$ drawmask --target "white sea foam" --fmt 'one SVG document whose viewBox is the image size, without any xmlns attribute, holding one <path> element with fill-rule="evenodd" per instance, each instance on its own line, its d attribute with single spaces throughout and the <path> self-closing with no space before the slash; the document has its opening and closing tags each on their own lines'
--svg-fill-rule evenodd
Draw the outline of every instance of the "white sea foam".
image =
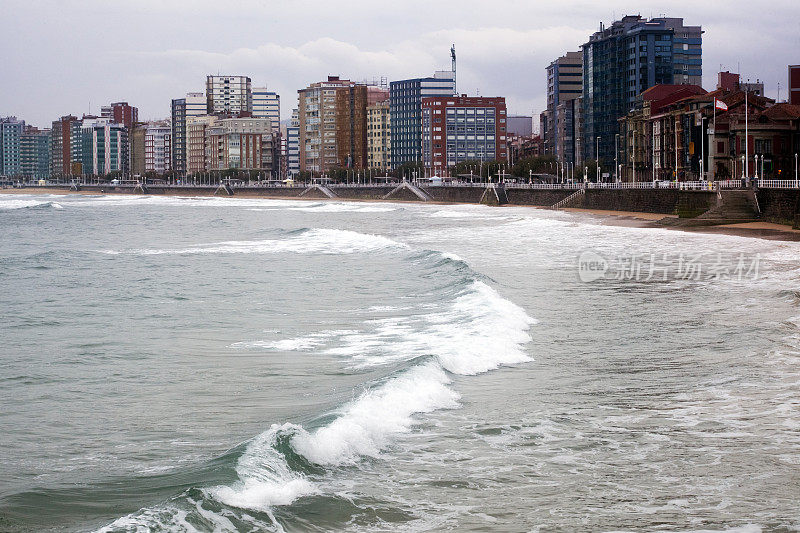
<svg viewBox="0 0 800 533">
<path fill-rule="evenodd" d="M 394 211 L 398 208 L 393 207 L 366 205 L 354 203 L 336 203 L 332 202 L 296 207 L 289 207 L 288 210 L 316 213 L 381 213 Z"/>
<path fill-rule="evenodd" d="M 270 341 L 261 341 L 239 342 L 232 344 L 230 347 L 234 348 L 285 351 L 308 351 L 324 344 L 333 337 L 356 334 L 359 332 L 352 330 L 335 330 L 315 333 L 310 335 L 293 338 Z"/>
<path fill-rule="evenodd" d="M 458 394 L 446 386 L 451 382 L 439 365 L 432 362 L 410 368 L 410 369 L 376 389 L 366 392 L 358 399 L 344 407 L 341 416 L 328 425 L 310 433 L 302 430 L 292 438 L 292 447 L 313 463 L 325 465 L 337 465 L 356 462 L 362 457 L 377 457 L 382 449 L 388 445 L 394 435 L 408 431 L 414 422 L 413 415 L 458 406 Z"/>
<path fill-rule="evenodd" d="M 62 205 L 52 201 L 44 200 L 25 199 L 13 198 L 7 199 L 3 197 L 0 201 L 0 210 L 13 210 L 37 207 L 51 207 L 55 209 L 63 209 Z"/>
<path fill-rule="evenodd" d="M 179 255 L 202 254 L 262 254 L 285 253 L 310 254 L 341 254 L 364 253 L 393 249 L 408 249 L 407 245 L 379 235 L 365 234 L 347 230 L 329 229 L 313 229 L 285 239 L 273 239 L 254 241 L 230 241 L 198 245 L 176 249 L 103 250 L 99 252 L 114 255 L 124 254 L 137 255 Z"/>
<path fill-rule="evenodd" d="M 425 213 L 425 216 L 432 218 L 459 219 L 484 220 L 496 220 L 500 221 L 507 220 L 510 218 L 507 214 L 501 214 L 497 212 L 484 212 L 483 210 L 475 209 L 466 210 L 460 209 L 449 209 L 445 210 L 441 210 L 429 213 Z"/>
<path fill-rule="evenodd" d="M 395 318 L 385 318 L 371 321 L 372 330 L 341 335 L 336 346 L 325 350 L 327 354 L 349 358 L 358 367 L 377 366 L 427 356 L 435 356 L 444 369 L 455 374 L 471 375 L 489 371 L 503 365 L 522 363 L 531 360 L 522 347 L 531 340 L 527 330 L 535 321 L 522 308 L 503 298 L 491 287 L 480 281 L 473 281 L 453 302 L 446 310 L 429 313 L 400 322 Z"/>
<path fill-rule="evenodd" d="M 275 425 L 251 441 L 242 455 L 238 460 L 236 469 L 240 479 L 231 486 L 219 486 L 206 491 L 216 499 L 234 507 L 265 511 L 274 506 L 288 505 L 300 497 L 320 492 L 313 483 L 300 474 L 291 470 L 282 455 L 276 449 L 278 436 L 282 433 L 290 433 L 299 430 L 299 427 L 291 424 L 280 425 Z"/>
<path fill-rule="evenodd" d="M 240 207 L 244 208 L 267 207 L 284 207 L 297 204 L 295 200 L 285 200 L 236 197 L 232 198 L 192 196 L 194 197 L 147 195 L 114 195 L 104 196 L 95 195 L 89 196 L 72 197 L 74 204 L 86 207 L 118 207 L 152 205 L 156 206 L 197 207 Z"/>
</svg>

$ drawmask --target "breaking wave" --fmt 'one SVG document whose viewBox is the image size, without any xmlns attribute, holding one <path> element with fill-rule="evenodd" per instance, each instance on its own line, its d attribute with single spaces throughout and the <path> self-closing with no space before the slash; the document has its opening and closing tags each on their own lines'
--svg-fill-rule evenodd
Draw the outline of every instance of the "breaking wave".
<svg viewBox="0 0 800 533">
<path fill-rule="evenodd" d="M 191 246 L 183 248 L 167 249 L 100 250 L 101 253 L 113 255 L 180 255 L 203 254 L 263 254 L 286 253 L 309 254 L 347 254 L 372 252 L 395 249 L 408 249 L 407 245 L 379 235 L 365 234 L 347 230 L 329 229 L 308 229 L 295 233 L 287 238 L 252 241 L 229 241 Z"/>
<path fill-rule="evenodd" d="M 321 332 L 304 337 L 233 345 L 244 348 L 309 351 L 333 344 L 327 352 L 347 358 L 354 364 L 372 366 L 401 361 L 400 370 L 373 384 L 358 397 L 306 427 L 295 424 L 276 424 L 247 443 L 236 464 L 237 482 L 201 489 L 202 499 L 175 499 L 159 511 L 145 509 L 116 521 L 102 531 L 135 531 L 161 528 L 176 529 L 176 523 L 192 523 L 209 514 L 216 530 L 236 530 L 232 523 L 227 525 L 232 516 L 254 518 L 249 513 L 265 513 L 270 523 L 259 522 L 257 528 L 283 530 L 271 512 L 305 497 L 323 497 L 325 477 L 335 475 L 338 468 L 357 465 L 365 459 L 377 459 L 396 442 L 399 436 L 413 432 L 419 415 L 459 407 L 460 396 L 451 386 L 452 375 L 468 376 L 487 372 L 500 367 L 531 361 L 523 348 L 531 339 L 527 330 L 536 322 L 520 307 L 501 296 L 475 273 L 462 271 L 463 260 L 453 255 L 431 252 L 413 256 L 419 261 L 432 259 L 435 265 L 451 264 L 442 272 L 459 275 L 458 282 L 447 285 L 446 304 L 438 311 L 409 316 L 402 327 L 394 323 L 397 319 L 373 321 L 369 332 L 342 330 Z M 297 236 L 303 239 L 304 250 L 329 251 L 331 241 L 337 242 L 337 250 L 356 248 L 355 243 L 366 243 L 366 249 L 398 248 L 399 244 L 386 238 L 333 230 L 311 230 Z M 326 246 L 310 245 L 308 241 L 323 240 Z"/>
<path fill-rule="evenodd" d="M 34 209 L 46 209 L 50 208 L 55 209 L 64 209 L 61 204 L 51 201 L 16 199 L 0 199 L 0 210 Z"/>
</svg>

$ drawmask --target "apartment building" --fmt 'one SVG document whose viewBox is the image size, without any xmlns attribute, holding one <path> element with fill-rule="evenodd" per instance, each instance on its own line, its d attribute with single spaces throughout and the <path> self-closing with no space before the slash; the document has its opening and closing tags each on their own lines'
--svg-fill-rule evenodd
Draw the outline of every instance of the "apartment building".
<svg viewBox="0 0 800 533">
<path fill-rule="evenodd" d="M 446 174 L 449 168 L 462 161 L 474 160 L 487 161 L 498 160 L 505 161 L 507 157 L 506 139 L 507 135 L 507 123 L 505 99 L 501 97 L 470 97 L 463 95 L 456 97 L 422 98 L 422 161 L 426 171 L 440 176 Z"/>
<path fill-rule="evenodd" d="M 183 98 L 173 99 L 171 103 L 171 156 L 170 167 L 180 176 L 186 175 L 187 167 L 187 120 L 190 118 L 205 115 L 207 111 L 207 101 L 205 95 L 201 92 L 190 92 Z"/>
<path fill-rule="evenodd" d="M 244 113 L 253 113 L 253 98 L 250 78 L 245 76 L 236 76 L 208 75 L 206 82 L 206 92 L 207 114 L 219 114 L 234 115 Z"/>
<path fill-rule="evenodd" d="M 354 87 L 355 83 L 348 80 L 343 80 L 336 76 L 328 76 L 326 81 L 313 83 L 306 88 L 298 91 L 299 98 L 298 107 L 299 131 L 299 159 L 301 171 L 325 172 L 332 168 L 339 166 L 339 153 L 337 145 L 336 116 L 336 101 L 337 89 Z"/>
<path fill-rule="evenodd" d="M 390 112 L 391 144 L 391 166 L 395 168 L 406 162 L 419 161 L 422 157 L 422 99 L 428 97 L 440 97 L 455 96 L 455 71 L 437 71 L 433 77 L 401 80 L 390 83 Z"/>
<path fill-rule="evenodd" d="M 387 172 L 391 167 L 390 105 L 388 101 L 378 102 L 367 107 L 367 150 L 368 156 L 367 167 L 373 169 L 380 169 Z"/>
</svg>

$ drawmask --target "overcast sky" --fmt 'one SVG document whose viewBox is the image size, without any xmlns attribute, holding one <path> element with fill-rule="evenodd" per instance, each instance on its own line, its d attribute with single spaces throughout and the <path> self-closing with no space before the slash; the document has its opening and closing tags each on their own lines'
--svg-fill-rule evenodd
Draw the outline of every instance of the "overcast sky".
<svg viewBox="0 0 800 533">
<path fill-rule="evenodd" d="M 100 105 L 125 100 L 138 107 L 141 120 L 169 117 L 170 99 L 182 97 L 186 92 L 204 90 L 205 76 L 212 73 L 249 75 L 255 87 L 266 85 L 280 94 L 283 119 L 297 106 L 297 90 L 330 74 L 358 80 L 386 77 L 390 80 L 431 75 L 435 69 L 450 68 L 449 47 L 455 42 L 458 59 L 458 90 L 469 95 L 506 96 L 510 114 L 538 114 L 545 105 L 545 66 L 564 52 L 577 49 L 600 26 L 628 14 L 682 16 L 687 24 L 703 26 L 704 88 L 714 89 L 718 70 L 741 70 L 743 76 L 765 80 L 767 96 L 775 98 L 780 84 L 782 99 L 786 97 L 787 64 L 800 64 L 800 0 L 695 0 L 687 1 L 491 0 L 475 1 L 395 0 L 391 1 L 243 0 L 0 0 L 4 30 L 0 34 L 1 63 L 0 116 L 14 115 L 42 128 L 63 114 L 99 113 Z"/>
</svg>

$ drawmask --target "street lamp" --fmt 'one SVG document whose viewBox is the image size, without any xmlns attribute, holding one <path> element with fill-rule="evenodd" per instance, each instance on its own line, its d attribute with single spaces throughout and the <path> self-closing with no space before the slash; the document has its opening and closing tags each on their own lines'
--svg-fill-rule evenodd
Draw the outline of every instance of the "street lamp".
<svg viewBox="0 0 800 533">
<path fill-rule="evenodd" d="M 615 181 L 619 183 L 618 161 L 618 154 L 619 150 L 618 147 L 618 143 L 620 135 L 618 132 L 615 136 Z"/>
<path fill-rule="evenodd" d="M 746 170 L 746 164 L 745 157 L 743 154 L 741 158 L 742 160 L 742 174 L 741 178 L 744 179 L 746 178 L 745 174 Z"/>
<path fill-rule="evenodd" d="M 798 153 L 795 153 L 795 186 L 797 189 L 798 185 Z"/>
<path fill-rule="evenodd" d="M 755 173 L 754 177 L 755 181 L 759 179 L 759 174 L 758 176 L 759 170 L 759 156 L 757 153 L 754 157 L 755 161 L 754 173 Z"/>
<path fill-rule="evenodd" d="M 596 157 L 597 177 L 597 181 L 599 184 L 600 180 L 600 170 L 599 149 L 599 144 L 600 136 L 596 136 Z"/>
</svg>

